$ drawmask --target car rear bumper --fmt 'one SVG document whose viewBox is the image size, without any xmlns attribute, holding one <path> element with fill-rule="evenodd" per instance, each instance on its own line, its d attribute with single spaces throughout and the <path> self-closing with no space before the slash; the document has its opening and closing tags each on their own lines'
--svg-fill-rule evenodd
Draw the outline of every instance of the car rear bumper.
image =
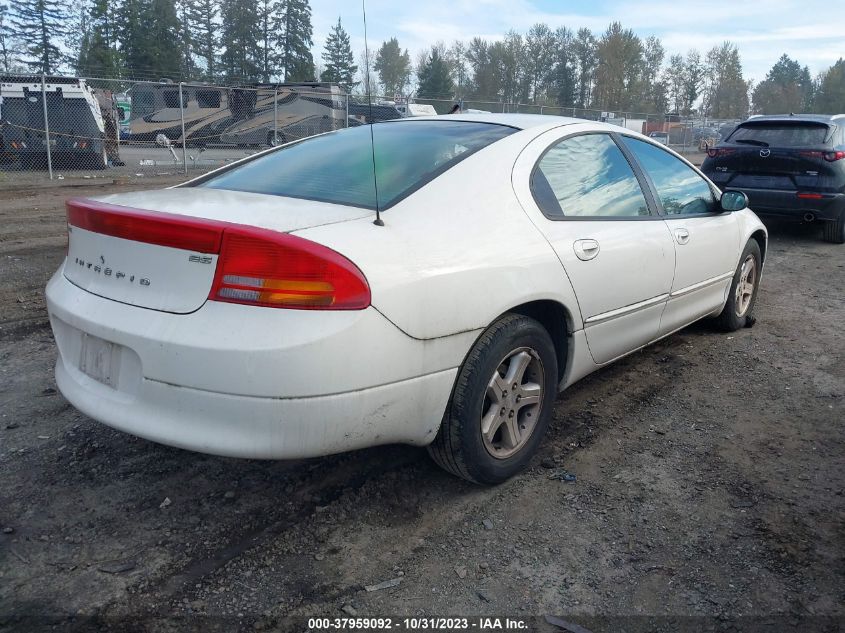
<svg viewBox="0 0 845 633">
<path fill-rule="evenodd" d="M 203 391 L 142 378 L 136 392 L 130 397 L 94 380 L 60 356 L 56 365 L 56 381 L 61 392 L 74 407 L 94 419 L 122 431 L 159 443 L 200 452 L 233 457 L 264 459 L 293 459 L 320 456 L 382 444 L 399 443 L 426 445 L 435 438 L 458 369 L 449 370 L 360 391 L 307 398 L 258 398 Z"/>
<path fill-rule="evenodd" d="M 750 208 L 760 216 L 788 217 L 798 219 L 811 219 L 833 221 L 842 217 L 845 212 L 845 194 L 839 193 L 830 193 L 820 194 L 822 198 L 802 198 L 798 197 L 799 192 L 795 191 L 741 188 L 748 197 Z"/>
<path fill-rule="evenodd" d="M 409 338 L 373 308 L 361 311 L 333 312 L 279 310 L 209 302 L 192 314 L 180 315 L 138 308 L 98 297 L 71 284 L 59 270 L 47 286 L 48 312 L 59 351 L 55 375 L 60 390 L 72 405 L 96 420 L 132 434 L 169 445 L 221 455 L 254 458 L 304 458 L 388 443 L 427 444 L 434 439 L 449 398 L 457 369 L 476 334 L 469 333 L 432 342 Z"/>
</svg>

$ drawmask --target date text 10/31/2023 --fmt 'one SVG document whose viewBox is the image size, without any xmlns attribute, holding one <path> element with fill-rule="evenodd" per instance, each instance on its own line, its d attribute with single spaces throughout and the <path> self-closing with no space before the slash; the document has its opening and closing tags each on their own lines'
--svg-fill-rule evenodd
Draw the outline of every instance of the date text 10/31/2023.
<svg viewBox="0 0 845 633">
<path fill-rule="evenodd" d="M 467 630 L 486 631 L 509 630 L 528 630 L 528 623 L 525 619 L 515 618 L 485 617 L 407 617 L 403 618 L 381 617 L 347 617 L 345 618 L 308 618 L 308 629 L 313 631 L 322 630 L 351 630 L 378 631 L 401 630 L 439 630 L 448 631 Z"/>
</svg>

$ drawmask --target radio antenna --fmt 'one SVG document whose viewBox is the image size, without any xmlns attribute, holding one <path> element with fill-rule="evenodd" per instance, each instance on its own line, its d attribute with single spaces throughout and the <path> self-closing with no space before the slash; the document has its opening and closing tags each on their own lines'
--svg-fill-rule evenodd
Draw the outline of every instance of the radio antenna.
<svg viewBox="0 0 845 633">
<path fill-rule="evenodd" d="M 365 0 L 362 0 L 362 8 L 364 29 L 365 49 L 365 84 L 367 92 L 371 140 L 371 148 L 375 197 L 376 217 L 374 224 L 378 226 L 385 226 L 380 217 L 376 168 L 376 164 L 374 143 L 372 99 L 370 81 L 369 58 L 369 52 L 367 34 L 367 26 Z"/>
</svg>

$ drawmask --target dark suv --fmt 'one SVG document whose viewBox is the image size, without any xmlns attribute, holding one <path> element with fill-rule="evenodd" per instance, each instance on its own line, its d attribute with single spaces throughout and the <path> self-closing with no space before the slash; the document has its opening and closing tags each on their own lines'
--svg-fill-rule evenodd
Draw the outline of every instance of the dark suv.
<svg viewBox="0 0 845 633">
<path fill-rule="evenodd" d="M 741 190 L 749 197 L 749 206 L 760 216 L 776 216 L 823 222 L 825 240 L 836 243 L 845 243 L 845 115 L 789 115 L 756 116 L 738 125 L 722 142 L 708 150 L 701 169 L 719 188 Z"/>
</svg>

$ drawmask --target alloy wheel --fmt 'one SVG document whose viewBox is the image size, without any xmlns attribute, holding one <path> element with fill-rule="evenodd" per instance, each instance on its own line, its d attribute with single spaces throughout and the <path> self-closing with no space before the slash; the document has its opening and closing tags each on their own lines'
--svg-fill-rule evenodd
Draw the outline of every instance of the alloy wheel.
<svg viewBox="0 0 845 633">
<path fill-rule="evenodd" d="M 532 434 L 537 424 L 543 399 L 544 371 L 542 362 L 536 351 L 527 347 L 521 347 L 509 353 L 499 364 L 488 383 L 483 406 L 480 425 L 484 446 L 490 455 L 498 459 L 507 459 L 519 451 L 526 443 Z"/>
<path fill-rule="evenodd" d="M 757 268 L 756 261 L 753 255 L 749 254 L 743 263 L 741 268 L 739 280 L 736 287 L 735 296 L 735 312 L 737 317 L 741 317 L 745 316 L 750 306 L 754 293 L 757 275 L 756 268 Z"/>
</svg>

